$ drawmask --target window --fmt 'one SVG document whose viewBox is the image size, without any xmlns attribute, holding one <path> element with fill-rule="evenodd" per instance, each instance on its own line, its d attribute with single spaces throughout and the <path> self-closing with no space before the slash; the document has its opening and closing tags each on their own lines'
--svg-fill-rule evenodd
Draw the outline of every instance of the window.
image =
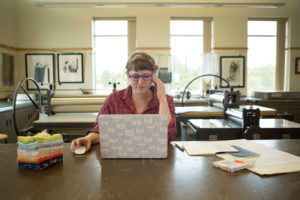
<svg viewBox="0 0 300 200">
<path fill-rule="evenodd" d="M 112 91 L 113 83 L 117 83 L 117 90 L 126 88 L 128 84 L 125 74 L 125 66 L 127 61 L 130 47 L 128 43 L 129 39 L 129 20 L 102 20 L 94 20 L 94 48 L 95 52 L 94 57 L 94 86 L 98 94 L 110 94 Z"/>
<path fill-rule="evenodd" d="M 209 35 L 209 41 L 205 43 L 204 26 L 205 20 L 201 19 L 186 19 L 188 20 L 180 19 L 173 19 L 170 23 L 170 36 L 171 58 L 171 69 L 173 77 L 172 78 L 171 91 L 172 95 L 177 95 L 184 90 L 186 86 L 191 80 L 197 76 L 201 75 L 203 71 L 204 55 L 204 43 L 211 45 L 210 39 L 211 37 Z M 202 94 L 202 80 L 198 79 L 190 85 L 188 89 L 193 96 Z M 210 26 L 212 20 L 208 20 Z M 209 50 L 210 52 L 210 45 Z"/>
<path fill-rule="evenodd" d="M 170 35 L 171 57 L 171 66 L 173 74 L 172 89 L 172 93 L 178 93 L 178 91 L 182 91 L 191 79 L 193 76 L 198 75 L 203 62 L 202 58 L 203 50 L 203 20 L 171 20 L 170 29 Z M 198 84 L 193 84 L 188 88 L 194 91 L 198 89 Z"/>
<path fill-rule="evenodd" d="M 276 63 L 277 33 L 277 21 L 248 21 L 248 53 L 247 76 L 247 91 L 248 95 L 251 95 L 253 91 L 262 90 L 275 90 L 276 68 Z"/>
</svg>

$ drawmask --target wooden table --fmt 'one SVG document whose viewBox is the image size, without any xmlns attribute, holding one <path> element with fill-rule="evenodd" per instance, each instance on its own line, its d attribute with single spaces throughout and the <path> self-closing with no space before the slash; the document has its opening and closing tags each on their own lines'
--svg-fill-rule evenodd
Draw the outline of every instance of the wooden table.
<svg viewBox="0 0 300 200">
<path fill-rule="evenodd" d="M 16 160 L 17 150 L 16 144 L 0 144 L 0 199 L 16 199 L 20 200 L 25 199 L 68 199 L 72 200 L 79 199 L 176 199 L 273 199 L 299 199 L 300 193 L 300 172 L 270 176 L 260 176 L 246 170 L 234 173 L 229 173 L 212 166 L 212 162 L 220 159 L 214 156 L 198 156 L 192 157 L 174 147 L 174 142 L 170 145 L 167 159 L 140 159 L 130 160 L 126 159 L 120 160 L 107 160 L 101 159 L 99 145 L 95 145 L 90 152 L 85 155 L 79 156 L 71 154 L 70 149 L 70 144 L 64 144 L 64 158 L 63 163 L 43 171 L 22 170 L 18 169 Z M 300 156 L 300 140 L 262 140 L 257 142 Z"/>
<path fill-rule="evenodd" d="M 33 125 L 33 129 L 35 132 L 39 132 L 43 130 L 47 129 L 48 132 L 54 133 L 58 133 L 62 134 L 65 141 L 70 141 L 78 137 L 81 137 L 86 135 L 87 131 L 93 128 L 95 122 L 97 117 L 97 113 L 57 113 L 54 115 L 48 116 L 44 118 L 34 121 L 32 125 Z"/>
<path fill-rule="evenodd" d="M 47 129 L 52 128 L 50 129 L 63 128 L 92 128 L 96 120 L 98 112 L 86 112 L 82 113 L 56 113 L 55 115 L 47 116 L 44 118 L 37 120 L 33 122 L 33 127 L 36 129 Z M 187 118 L 196 117 L 204 117 L 208 118 L 215 117 L 219 117 L 224 118 L 224 110 L 222 109 L 210 106 L 191 106 L 189 107 L 175 107 L 175 111 L 178 117 L 189 117 Z M 258 106 L 254 106 L 254 108 L 260 108 L 262 116 L 273 115 L 273 117 L 276 113 L 276 110 L 274 109 Z M 248 106 L 242 106 L 239 108 L 248 108 Z"/>
<path fill-rule="evenodd" d="M 89 129 L 93 128 L 95 121 L 96 121 L 97 113 L 58 113 L 54 115 L 47 116 L 44 118 L 34 121 L 33 124 L 34 129 L 54 129 L 73 128 L 85 128 Z"/>
<path fill-rule="evenodd" d="M 190 118 L 195 117 L 200 117 L 204 118 L 209 117 L 209 118 L 214 117 L 224 117 L 224 109 L 219 108 L 211 106 L 187 106 L 183 107 L 175 107 L 175 113 L 180 117 L 186 117 Z"/>
</svg>

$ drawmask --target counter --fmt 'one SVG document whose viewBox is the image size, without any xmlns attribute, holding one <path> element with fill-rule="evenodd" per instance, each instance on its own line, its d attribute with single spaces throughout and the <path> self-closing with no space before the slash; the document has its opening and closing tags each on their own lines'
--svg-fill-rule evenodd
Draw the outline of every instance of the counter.
<svg viewBox="0 0 300 200">
<path fill-rule="evenodd" d="M 13 102 L 9 102 L 9 103 L 5 101 L 0 101 L 0 113 L 3 112 L 13 110 Z M 25 107 L 32 106 L 32 103 L 29 101 L 18 101 L 16 106 L 18 107 L 16 108 L 21 108 Z"/>
</svg>

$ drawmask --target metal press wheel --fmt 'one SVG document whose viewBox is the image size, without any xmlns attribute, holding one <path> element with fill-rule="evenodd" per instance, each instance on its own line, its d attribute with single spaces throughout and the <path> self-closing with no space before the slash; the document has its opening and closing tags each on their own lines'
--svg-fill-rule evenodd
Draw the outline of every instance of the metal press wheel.
<svg viewBox="0 0 300 200">
<path fill-rule="evenodd" d="M 12 115 L 15 132 L 16 132 L 17 136 L 24 135 L 30 130 L 32 129 L 32 123 L 35 119 L 41 112 L 42 99 L 41 98 L 41 91 L 37 81 L 34 78 L 28 77 L 19 82 L 15 90 L 13 98 L 13 110 Z M 18 127 L 17 114 L 17 107 L 16 109 L 17 98 L 20 89 L 25 93 L 31 102 L 31 103 L 35 108 L 36 109 L 34 114 L 29 120 L 23 127 Z M 23 83 L 28 81 L 32 81 L 35 85 L 38 91 L 38 103 L 35 102 L 30 96 L 26 90 L 23 86 Z"/>
</svg>

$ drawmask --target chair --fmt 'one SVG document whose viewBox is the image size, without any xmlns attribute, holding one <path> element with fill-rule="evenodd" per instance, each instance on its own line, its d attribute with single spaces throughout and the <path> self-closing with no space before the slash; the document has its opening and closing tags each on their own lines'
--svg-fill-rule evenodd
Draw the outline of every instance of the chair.
<svg viewBox="0 0 300 200">
<path fill-rule="evenodd" d="M 5 134 L 0 134 L 0 141 L 4 140 L 5 142 L 6 145 L 7 143 L 7 137 L 9 137 Z"/>
</svg>

